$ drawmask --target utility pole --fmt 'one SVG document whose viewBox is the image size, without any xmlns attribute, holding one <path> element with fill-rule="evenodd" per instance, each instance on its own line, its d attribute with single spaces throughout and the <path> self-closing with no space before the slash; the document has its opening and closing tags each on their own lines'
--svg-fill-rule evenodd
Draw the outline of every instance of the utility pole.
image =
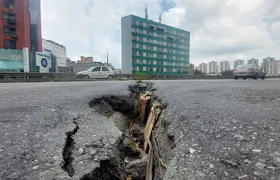
<svg viewBox="0 0 280 180">
<path fill-rule="evenodd" d="M 108 52 L 107 54 L 107 68 L 108 66 L 109 59 L 108 56 Z"/>
<path fill-rule="evenodd" d="M 148 19 L 148 8 L 147 10 L 148 6 L 147 8 L 148 5 L 146 3 L 145 12 L 145 19 Z"/>
</svg>

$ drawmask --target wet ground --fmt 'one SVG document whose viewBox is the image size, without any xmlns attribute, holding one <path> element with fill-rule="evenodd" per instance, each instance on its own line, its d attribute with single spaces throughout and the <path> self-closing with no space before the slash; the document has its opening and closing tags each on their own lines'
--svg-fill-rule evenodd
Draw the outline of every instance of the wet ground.
<svg viewBox="0 0 280 180">
<path fill-rule="evenodd" d="M 268 79 L 266 80 L 219 80 L 155 81 L 156 94 L 169 105 L 165 113 L 165 120 L 168 135 L 174 142 L 173 152 L 169 159 L 164 162 L 168 167 L 164 179 L 195 179 L 199 180 L 238 179 L 280 179 L 280 137 L 280 106 L 280 79 Z M 113 122 L 95 112 L 88 104 L 94 98 L 105 94 L 124 95 L 128 94 L 127 86 L 134 81 L 108 81 L 104 82 L 89 82 L 25 83 L 0 84 L 0 123 L 1 127 L 0 136 L 0 179 L 70 179 L 68 173 L 61 168 L 63 160 L 62 152 L 65 145 L 66 133 L 74 130 L 76 126 L 73 120 L 79 120 L 80 127 L 74 137 L 76 149 L 73 153 L 73 167 L 76 173 L 72 178 L 78 179 L 89 173 L 112 155 L 118 143 L 118 138 L 121 134 Z"/>
</svg>

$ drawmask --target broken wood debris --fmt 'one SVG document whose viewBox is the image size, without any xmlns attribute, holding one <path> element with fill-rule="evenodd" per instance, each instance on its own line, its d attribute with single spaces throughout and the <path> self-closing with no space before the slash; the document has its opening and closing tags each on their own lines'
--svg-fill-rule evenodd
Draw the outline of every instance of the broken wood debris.
<svg viewBox="0 0 280 180">
<path fill-rule="evenodd" d="M 144 124 L 146 112 L 147 105 L 150 99 L 151 99 L 151 94 L 152 96 L 151 92 L 145 91 L 147 92 L 141 93 L 140 94 L 140 98 L 139 102 L 140 110 L 139 117 L 140 123 Z"/>
</svg>

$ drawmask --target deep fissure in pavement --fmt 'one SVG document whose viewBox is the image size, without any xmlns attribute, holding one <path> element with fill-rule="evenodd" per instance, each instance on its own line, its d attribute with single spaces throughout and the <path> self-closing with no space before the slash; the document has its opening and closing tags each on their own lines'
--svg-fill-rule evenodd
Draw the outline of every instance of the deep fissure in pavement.
<svg viewBox="0 0 280 180">
<path fill-rule="evenodd" d="M 69 174 L 69 175 L 71 178 L 74 174 L 74 170 L 72 166 L 72 162 L 74 158 L 72 156 L 72 152 L 74 148 L 74 139 L 71 137 L 78 131 L 79 127 L 76 121 L 79 118 L 74 118 L 73 121 L 74 125 L 75 123 L 75 128 L 73 130 L 66 133 L 66 140 L 65 145 L 63 149 L 62 155 L 63 155 L 64 164 L 62 165 L 62 169 Z"/>
<path fill-rule="evenodd" d="M 152 88 L 154 84 L 150 83 L 137 82 L 136 85 L 127 87 L 131 94 L 127 96 L 106 95 L 92 100 L 89 105 L 97 111 L 100 114 L 114 120 L 115 124 L 123 134 L 122 138 L 120 140 L 121 143 L 118 147 L 119 157 L 111 158 L 105 161 L 102 161 L 99 168 L 95 169 L 92 173 L 84 176 L 83 180 L 95 179 L 99 180 L 113 179 L 120 180 L 125 179 L 144 180 L 146 176 L 151 176 L 150 179 L 162 179 L 165 171 L 163 160 L 166 162 L 171 153 L 172 145 L 166 131 L 166 124 L 163 123 L 164 114 L 162 110 L 166 109 L 167 105 L 163 103 L 159 98 L 152 93 L 150 93 L 150 99 L 144 103 L 146 103 L 144 111 L 140 106 L 144 102 L 140 102 L 141 94 L 148 92 L 152 92 L 156 90 Z M 157 104 L 158 114 L 155 116 L 153 130 L 151 134 L 151 140 L 150 144 L 154 147 L 150 153 L 148 148 L 145 153 L 144 141 L 145 142 L 144 134 L 146 130 L 145 125 L 148 119 L 155 104 Z M 147 172 L 147 166 L 149 166 L 149 162 L 152 162 L 152 171 Z M 139 122 L 141 118 L 145 120 L 141 124 Z M 148 156 L 153 153 L 155 155 Z"/>
<path fill-rule="evenodd" d="M 168 107 L 159 98 L 152 93 L 155 90 L 152 83 L 137 82 L 137 84 L 128 87 L 129 95 L 125 96 L 106 95 L 94 99 L 88 104 L 100 114 L 113 121 L 118 129 L 122 132 L 122 136 L 117 141 L 112 153 L 115 155 L 104 160 L 100 160 L 100 167 L 93 169 L 91 173 L 86 174 L 81 177 L 82 180 L 121 180 L 125 179 L 138 180 L 150 179 L 158 180 L 162 179 L 164 175 L 166 166 L 163 162 L 167 162 L 170 155 L 173 144 L 171 139 L 167 134 L 166 130 L 167 126 L 163 120 L 164 114 L 164 110 Z M 76 127 L 73 130 L 66 133 L 66 139 L 62 154 L 64 162 L 62 169 L 69 174 L 70 178 L 76 175 L 72 163 L 74 159 L 73 154 L 74 149 L 76 149 L 73 135 L 75 135 L 79 129 L 78 118 L 72 120 Z"/>
</svg>

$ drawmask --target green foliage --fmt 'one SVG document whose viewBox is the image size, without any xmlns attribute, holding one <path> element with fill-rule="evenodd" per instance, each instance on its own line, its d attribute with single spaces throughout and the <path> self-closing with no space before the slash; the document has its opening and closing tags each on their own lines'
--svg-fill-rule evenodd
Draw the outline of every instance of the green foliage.
<svg viewBox="0 0 280 180">
<path fill-rule="evenodd" d="M 203 74 L 200 70 L 196 69 L 194 71 L 194 75 L 202 75 Z"/>
<path fill-rule="evenodd" d="M 221 72 L 221 75 L 233 75 L 233 70 L 229 70 Z"/>
<path fill-rule="evenodd" d="M 133 79 L 136 80 L 147 80 L 151 79 L 151 76 L 143 73 L 144 72 L 137 72 L 133 75 Z"/>
<path fill-rule="evenodd" d="M 57 63 L 57 57 L 52 53 L 50 53 L 51 59 L 51 65 L 50 72 L 55 72 L 58 70 L 56 69 Z"/>
</svg>

